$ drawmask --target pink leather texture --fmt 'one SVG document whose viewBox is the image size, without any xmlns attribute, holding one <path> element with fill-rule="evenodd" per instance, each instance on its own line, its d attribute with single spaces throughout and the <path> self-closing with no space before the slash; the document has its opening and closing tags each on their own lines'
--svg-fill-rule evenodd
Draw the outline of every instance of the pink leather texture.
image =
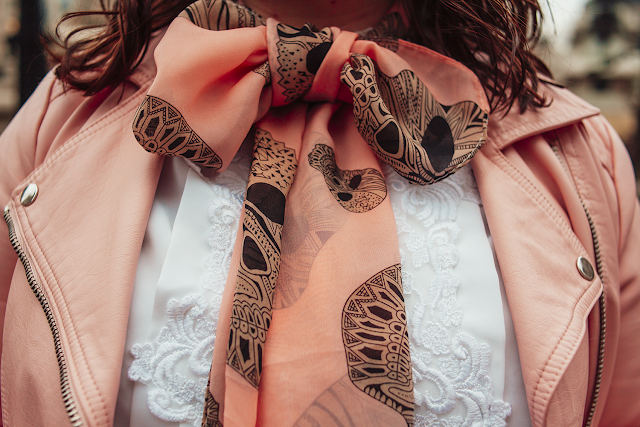
<svg viewBox="0 0 640 427">
<path fill-rule="evenodd" d="M 488 140 L 472 163 L 501 270 L 515 328 L 533 426 L 582 426 L 595 382 L 599 330 L 598 297 L 605 290 L 607 335 L 602 381 L 593 426 L 640 426 L 640 213 L 631 163 L 622 142 L 596 109 L 565 90 L 544 84 L 542 89 L 553 101 L 550 107 L 520 115 L 515 107 L 504 119 L 498 114 L 490 118 Z M 131 133 L 131 119 L 156 75 L 151 52 L 124 86 L 86 99 L 74 91 L 62 92 L 61 84 L 49 75 L 0 137 L 0 205 L 7 205 L 21 245 L 53 310 L 70 376 L 71 389 L 84 426 L 112 426 L 116 402 L 131 294 L 139 254 L 163 159 L 143 151 Z M 60 379 L 51 330 L 7 237 L 7 228 L 3 220 L 0 224 L 0 316 L 4 320 L 1 367 L 2 420 L 5 426 L 70 426 L 60 393 Z M 597 233 L 603 276 L 590 281 L 583 278 L 575 265 L 581 255 L 596 267 L 596 255 L 584 203 Z M 20 204 L 20 193 L 29 182 L 39 185 L 37 201 L 27 207 Z M 438 75 L 445 75 L 452 62 L 433 58 L 434 79 L 424 83 L 438 87 Z"/>
</svg>

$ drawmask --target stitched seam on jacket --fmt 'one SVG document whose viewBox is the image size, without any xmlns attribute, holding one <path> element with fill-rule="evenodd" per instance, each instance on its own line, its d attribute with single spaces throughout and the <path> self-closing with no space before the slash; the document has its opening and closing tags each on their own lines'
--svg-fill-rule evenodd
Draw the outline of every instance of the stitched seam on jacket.
<svg viewBox="0 0 640 427">
<path fill-rule="evenodd" d="M 512 130 L 504 131 L 492 136 L 495 141 L 496 148 L 502 149 L 513 143 L 541 133 L 552 131 L 552 130 L 578 123 L 587 118 L 599 115 L 599 112 L 593 112 L 581 107 L 582 112 L 568 119 L 565 118 L 559 119 L 555 117 L 552 119 L 539 119 L 535 122 L 543 126 L 524 124 Z M 491 123 L 492 118 L 490 115 L 489 119 Z"/>
<path fill-rule="evenodd" d="M 622 244 L 625 240 L 623 235 L 624 227 L 623 210 L 621 204 L 619 191 L 615 191 L 616 199 L 616 203 L 618 222 L 619 225 L 618 230 L 618 257 L 620 259 L 623 248 Z M 607 170 L 616 190 L 619 188 L 615 172 L 616 170 L 616 160 L 613 151 L 614 141 L 611 132 L 612 128 L 610 126 L 606 126 L 607 134 L 610 140 L 609 148 L 611 161 L 611 169 L 607 169 Z M 640 176 L 636 178 L 636 180 L 640 179 Z"/>
<path fill-rule="evenodd" d="M 605 121 L 604 117 L 601 116 L 588 119 L 577 128 L 584 139 L 591 141 L 587 125 L 588 124 L 592 127 L 595 134 L 601 136 L 606 133 L 607 138 L 602 138 L 601 144 L 596 144 L 592 146 L 593 150 L 597 155 L 598 160 L 602 166 L 608 173 L 609 177 L 613 179 L 614 164 L 613 153 L 613 141 L 609 126 L 603 121 Z M 596 120 L 600 117 L 600 121 Z M 604 139 L 608 139 L 608 141 L 604 141 Z"/>
<path fill-rule="evenodd" d="M 558 344 L 550 356 L 542 371 L 551 373 L 547 368 L 555 358 L 559 358 L 559 366 L 557 369 L 558 372 L 571 361 L 587 331 L 586 327 L 582 328 L 581 333 L 576 335 L 576 339 L 573 345 L 569 346 L 564 344 L 565 338 L 568 334 L 570 326 L 575 323 L 578 312 L 578 308 L 589 295 L 588 294 L 593 293 L 593 288 L 589 286 L 577 301 L 574 307 L 573 315 L 566 330 Z M 598 300 L 596 297 L 600 291 L 599 286 L 596 293 L 591 297 L 591 302 L 579 315 L 581 317 L 586 317 Z M 556 381 L 550 392 L 541 392 L 542 394 L 551 396 L 561 381 Z M 537 408 L 541 415 L 543 423 L 546 423 L 546 419 L 548 415 L 548 405 L 546 414 L 541 408 Z M 566 357 L 562 357 L 557 354 L 563 347 L 567 354 Z M 537 394 L 540 380 L 534 389 Z M 552 373 L 555 378 L 559 377 L 558 373 Z M 582 322 L 585 320 L 577 320 Z"/>
<path fill-rule="evenodd" d="M 582 295 L 575 303 L 571 320 L 555 346 L 541 372 L 540 378 L 534 388 L 534 393 L 532 397 L 533 409 L 540 418 L 539 422 L 543 423 L 546 417 L 543 409 L 536 398 L 546 395 L 551 395 L 558 383 L 557 380 L 551 392 L 542 392 L 539 389 L 543 374 L 548 372 L 557 377 L 558 375 L 550 372 L 549 364 L 563 347 L 569 350 L 567 354 L 571 354 L 578 343 L 578 339 L 573 346 L 567 346 L 563 342 L 572 323 L 576 315 L 576 309 L 584 299 L 585 295 L 592 289 L 589 286 Z M 554 219 L 558 218 L 560 221 L 556 221 L 566 234 L 566 226 L 563 226 L 564 221 L 561 221 L 560 216 L 544 197 L 544 196 L 538 193 L 538 197 L 548 204 L 549 208 L 553 212 L 549 212 L 540 201 L 530 193 L 526 187 L 521 181 L 527 183 L 530 188 L 537 191 L 531 182 L 515 168 L 501 151 L 496 150 L 498 158 L 508 166 L 510 170 L 516 173 L 517 177 L 500 167 L 497 162 L 490 159 L 502 171 L 508 175 L 522 187 L 525 192 L 545 210 Z M 578 247 L 582 246 L 575 236 L 571 233 L 569 237 L 575 249 L 581 252 L 586 252 Z M 560 366 L 563 367 L 569 360 L 568 356 Z"/>
<path fill-rule="evenodd" d="M 147 94 L 149 80 L 146 84 L 142 85 L 133 95 L 119 106 L 116 106 L 93 124 L 70 138 L 47 159 L 22 181 L 22 183 L 32 180 L 36 180 L 41 177 L 44 172 L 56 161 L 70 150 L 90 136 L 95 134 L 116 121 L 120 119 L 127 114 L 134 114 L 129 104 L 134 103 L 135 108 L 139 107 L 141 95 Z"/>
<path fill-rule="evenodd" d="M 6 384 L 4 381 L 0 381 L 0 397 L 2 416 L 0 420 L 0 425 L 3 425 L 5 420 L 8 420 L 9 416 L 7 410 L 6 394 L 5 391 Z M 5 364 L 0 364 L 0 376 L 2 371 L 6 368 Z M 12 199 L 10 200 L 8 205 L 13 205 Z M 15 206 L 10 206 L 10 209 L 14 210 Z M 16 259 L 16 265 L 20 261 Z M 6 310 L 5 313 L 6 315 Z M 4 341 L 3 344 L 4 346 Z"/>
<path fill-rule="evenodd" d="M 613 152 L 614 148 L 614 138 L 611 132 L 612 131 L 612 127 L 603 121 L 597 125 L 602 126 L 609 140 L 608 143 L 603 142 L 604 150 L 608 152 L 610 163 L 608 166 L 602 162 L 602 165 L 607 172 L 609 178 L 613 184 L 614 188 L 618 189 L 617 181 L 615 171 L 616 170 L 615 157 Z M 619 257 L 622 249 L 621 244 L 624 240 L 622 235 L 623 229 L 623 210 L 621 207 L 620 199 L 618 191 L 615 191 L 618 226 L 618 241 L 619 243 L 617 248 Z M 587 142 L 587 146 L 592 147 L 591 140 L 588 136 L 588 132 L 583 125 L 579 130 Z M 607 269 L 608 264 L 603 262 L 603 269 Z M 612 277 L 609 273 L 604 275 L 608 277 Z M 597 147 L 593 147 L 593 150 L 597 150 Z"/>
<path fill-rule="evenodd" d="M 515 174 L 510 173 L 501 166 L 489 156 L 484 155 L 501 170 L 515 181 L 549 216 L 561 228 L 565 235 L 570 241 L 574 249 L 580 252 L 587 252 L 574 234 L 571 228 L 548 200 L 537 189 L 530 180 L 519 171 L 508 159 L 503 153 L 492 144 L 491 149 L 495 151 L 499 160 L 507 166 L 509 170 L 515 172 Z M 537 198 L 531 193 L 536 192 Z"/>
<path fill-rule="evenodd" d="M 79 143 L 120 119 L 125 115 L 132 112 L 130 104 L 137 108 L 140 102 L 139 98 L 147 92 L 149 80 L 140 85 L 140 87 L 132 96 L 120 105 L 108 112 L 89 127 L 73 136 L 22 181 L 22 183 L 29 181 L 38 179 L 60 158 L 73 149 L 77 147 Z M 109 420 L 108 413 L 104 399 L 97 386 L 92 373 L 87 363 L 83 347 L 78 339 L 71 317 L 68 313 L 67 304 L 60 290 L 60 296 L 67 312 L 72 331 L 66 332 L 72 332 L 78 344 L 82 356 L 82 360 L 89 374 L 104 409 L 106 420 Z M 34 244 L 37 248 L 52 277 L 59 289 L 56 279 L 33 233 L 32 233 Z M 23 214 L 30 229 L 30 223 L 25 211 Z M 46 114 L 46 108 L 40 120 L 40 123 Z M 35 268 L 41 269 L 39 264 L 35 263 Z M 98 421 L 94 414 L 95 421 Z M 19 183 L 18 188 L 22 187 Z M 94 408 L 90 408 L 92 412 Z"/>
<path fill-rule="evenodd" d="M 513 166 L 503 153 L 492 144 L 492 148 L 496 153 L 496 159 L 505 164 L 508 168 L 503 168 L 490 156 L 485 156 L 503 172 L 509 176 L 535 201 L 541 206 L 554 221 L 558 224 L 568 237 L 574 248 L 580 252 L 586 253 L 586 251 L 572 231 L 568 234 L 568 226 L 564 224 L 560 216 L 542 194 L 538 192 L 531 182 Z M 579 343 L 577 339 L 574 344 L 570 346 L 563 342 L 571 325 L 576 315 L 576 311 L 589 292 L 593 290 L 590 285 L 575 303 L 573 311 L 573 315 L 562 336 L 558 341 L 543 368 L 541 372 L 543 374 L 550 371 L 550 363 L 561 349 L 569 350 L 568 355 L 572 354 Z M 543 423 L 546 416 L 541 404 L 536 401 L 536 397 L 543 395 L 551 395 L 557 386 L 559 381 L 556 381 L 550 392 L 545 392 L 539 391 L 539 387 L 542 380 L 542 374 L 534 389 L 534 393 L 532 397 L 533 409 L 540 418 L 539 422 Z M 562 367 L 566 365 L 570 358 L 566 357 L 560 367 Z M 532 191 L 536 193 L 538 197 L 534 197 Z M 584 336 L 584 331 L 579 335 Z M 556 377 L 558 374 L 551 374 Z M 547 204 L 547 209 L 543 204 Z"/>
<path fill-rule="evenodd" d="M 567 165 L 571 171 L 578 179 L 574 180 L 577 192 L 585 207 L 591 214 L 596 232 L 600 226 L 596 226 L 596 222 L 600 223 L 601 222 L 596 220 L 598 209 L 591 209 L 593 206 L 593 200 L 590 196 L 590 191 L 581 183 L 589 181 L 584 178 L 584 172 L 579 162 L 572 161 L 567 158 Z M 608 263 L 604 260 L 609 257 L 604 252 L 601 252 L 601 266 L 603 274 L 603 277 L 613 277 L 608 268 Z M 585 144 L 593 158 L 597 158 L 595 150 L 597 149 L 590 144 L 590 139 L 582 133 L 582 129 L 578 128 L 584 139 Z M 575 144 L 572 139 L 564 138 L 570 142 L 564 143 L 570 147 L 575 154 L 576 150 Z M 618 219 L 620 225 L 621 223 L 620 210 L 618 201 Z M 610 176 L 608 170 L 606 175 Z M 603 284 L 603 293 L 604 291 L 604 282 Z"/>
<path fill-rule="evenodd" d="M 583 138 L 587 147 L 595 160 L 601 160 L 595 164 L 602 166 L 606 172 L 606 175 L 611 179 L 615 187 L 615 180 L 611 173 L 612 168 L 609 168 L 602 160 L 602 153 L 598 153 L 599 149 L 591 143 L 590 135 L 584 124 L 581 123 L 574 126 L 569 130 L 561 132 L 555 132 L 556 143 L 563 154 L 565 161 L 565 171 L 572 179 L 574 189 L 585 209 L 589 210 L 586 199 L 582 197 L 582 193 L 577 186 L 579 186 L 578 179 L 573 175 L 578 175 L 579 180 L 584 180 L 584 174 L 582 168 L 582 162 L 572 161 L 578 151 L 575 146 L 575 135 L 572 139 L 570 132 L 576 133 Z M 601 266 L 603 273 L 603 277 L 612 277 L 608 272 L 607 264 L 604 261 L 604 253 L 601 252 L 602 261 Z M 587 406 L 592 400 L 593 389 L 591 385 L 587 393 Z M 618 203 L 618 216 L 619 224 L 622 224 L 621 214 L 621 210 Z M 606 295 L 604 282 L 600 278 L 601 284 L 601 292 Z M 569 157 L 565 152 L 568 147 L 574 157 Z M 592 217 L 594 228 L 596 221 L 592 211 Z M 605 396 L 603 389 L 601 389 L 600 396 Z M 595 254 L 595 245 L 592 241 L 592 248 Z M 613 161 L 613 154 L 609 153 L 612 163 Z M 604 127 L 610 137 L 608 127 Z M 598 420 L 603 415 L 600 410 Z M 595 305 L 594 303 L 588 313 L 590 313 Z M 585 188 L 581 186 L 585 193 L 588 193 Z M 613 144 L 608 144 L 611 149 Z M 605 146 L 605 151 L 610 151 Z M 595 340 L 600 340 L 599 335 Z M 594 423 L 596 419 L 594 412 Z"/>
<path fill-rule="evenodd" d="M 591 209 L 596 202 L 592 203 L 591 193 L 584 183 L 589 181 L 584 178 L 584 172 L 581 162 L 568 160 L 567 163 L 571 171 L 580 180 L 576 180 L 576 189 L 586 210 L 590 212 L 594 228 L 597 232 L 600 223 L 597 209 Z M 600 251 L 602 277 L 613 277 L 608 268 L 608 254 L 603 250 Z M 597 148 L 592 145 L 589 137 L 581 133 L 584 140 L 584 146 L 588 149 L 591 156 L 597 159 Z M 610 379 L 614 373 L 611 369 L 605 370 L 606 365 L 603 360 L 600 383 L 605 384 L 605 371 Z M 606 402 L 606 398 L 609 390 L 600 386 L 598 398 L 598 402 Z M 603 415 L 602 404 L 597 406 L 593 415 L 593 421 L 599 421 Z M 574 139 L 566 138 L 567 142 L 565 143 L 574 153 L 579 151 Z M 607 350 L 612 351 L 611 345 L 607 345 L 611 337 L 609 337 L 609 340 L 605 340 L 604 354 L 607 354 Z M 602 292 L 606 301 L 606 290 L 604 282 L 602 284 Z M 613 351 L 613 360 L 615 361 L 617 350 L 614 346 Z M 621 218 L 619 213 L 618 218 L 619 224 L 621 224 Z M 610 176 L 608 170 L 606 176 Z M 616 207 L 619 209 L 619 201 Z"/>
<path fill-rule="evenodd" d="M 610 170 L 605 167 L 605 169 L 615 188 L 619 188 L 616 181 L 615 174 L 611 175 L 610 171 L 615 171 L 615 158 L 613 154 L 613 148 L 614 144 L 613 137 L 611 133 L 612 128 L 603 123 L 604 126 L 610 141 L 608 149 L 611 162 L 611 168 Z M 620 198 L 618 193 L 616 190 L 616 205 L 618 224 L 618 250 L 617 254 L 619 258 L 620 248 L 620 243 L 623 241 L 622 236 L 622 224 L 623 226 L 622 209 L 620 203 Z M 605 277 L 612 277 L 612 273 L 608 270 L 609 263 L 605 262 L 605 258 L 609 257 L 603 252 L 601 253 L 602 263 L 602 269 Z M 587 145 L 590 146 L 589 139 L 587 139 Z M 594 227 L 596 227 L 596 221 L 594 217 Z M 585 200 L 585 204 L 589 203 Z"/>
<path fill-rule="evenodd" d="M 55 306 L 52 306 L 58 313 L 60 319 L 67 317 L 70 328 L 62 328 L 58 325 L 61 330 L 64 329 L 71 348 L 70 335 L 74 338 L 80 351 L 81 361 L 84 365 L 86 370 L 89 374 L 91 382 L 96 393 L 103 408 L 105 417 L 108 421 L 108 413 L 105 401 L 99 389 L 87 362 L 87 358 L 82 345 L 77 335 L 74 323 L 68 310 L 68 305 L 55 276 L 31 228 L 30 222 L 25 209 L 18 209 L 17 212 L 22 211 L 23 220 L 26 224 L 29 235 L 21 223 L 19 224 L 22 234 L 26 240 L 32 240 L 31 244 L 25 244 L 27 250 L 31 252 L 31 259 L 34 260 L 32 267 L 40 271 L 40 276 L 44 281 L 45 275 L 45 271 L 42 267 L 46 267 L 46 275 L 51 277 L 57 288 L 58 297 L 55 296 L 53 288 L 49 285 L 49 290 L 55 302 Z M 91 400 L 86 392 L 82 379 L 80 378 L 80 386 L 87 400 Z M 96 424 L 99 424 L 99 420 L 93 408 L 90 404 L 90 409 L 93 417 Z M 35 262 L 35 249 L 41 262 Z M 60 310 L 61 304 L 67 313 L 64 316 Z"/>
</svg>

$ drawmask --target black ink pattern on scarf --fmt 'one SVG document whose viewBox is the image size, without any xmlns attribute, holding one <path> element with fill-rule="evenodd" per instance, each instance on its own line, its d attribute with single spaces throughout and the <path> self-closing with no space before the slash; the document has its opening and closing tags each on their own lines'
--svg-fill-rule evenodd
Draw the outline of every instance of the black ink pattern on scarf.
<svg viewBox="0 0 640 427">
<path fill-rule="evenodd" d="M 343 310 L 342 321 L 343 342 L 345 348 L 349 377 L 354 385 L 365 393 L 399 412 L 405 419 L 409 427 L 413 426 L 413 391 L 412 368 L 409 350 L 409 338 L 402 290 L 400 265 L 397 264 L 380 271 L 355 290 L 346 302 Z"/>
<path fill-rule="evenodd" d="M 157 154 L 183 157 L 199 165 L 215 170 L 221 169 L 223 163 L 221 159 L 192 129 L 178 110 L 169 103 L 157 97 L 147 95 L 135 114 L 133 124 L 133 132 L 136 139 L 146 151 Z"/>
<path fill-rule="evenodd" d="M 370 58 L 360 54 L 352 54 L 351 59 L 353 66 L 345 64 L 341 76 L 342 81 L 348 85 L 352 93 L 354 102 L 353 106 L 356 125 L 362 137 L 373 148 L 380 158 L 391 166 L 401 175 L 412 182 L 423 185 L 439 181 L 452 174 L 469 161 L 482 146 L 486 138 L 488 114 L 474 102 L 466 101 L 450 106 L 442 105 L 434 98 L 421 80 L 411 70 L 404 70 L 391 78 L 378 70 Z"/>
<path fill-rule="evenodd" d="M 294 149 L 285 148 L 284 143 L 275 141 L 267 131 L 256 129 L 254 155 L 246 194 L 242 232 L 242 248 L 231 315 L 231 321 L 227 357 L 227 364 L 237 371 L 254 387 L 258 388 L 262 372 L 262 362 L 267 332 L 271 324 L 273 305 L 273 296 L 280 269 L 281 238 L 284 219 L 286 196 L 292 183 L 297 163 Z"/>
<path fill-rule="evenodd" d="M 220 415 L 220 405 L 216 401 L 211 393 L 209 388 L 210 384 L 210 379 L 207 385 L 205 396 L 205 402 L 201 427 L 223 427 L 223 424 L 219 421 Z"/>
<path fill-rule="evenodd" d="M 328 188 L 335 200 L 345 209 L 354 213 L 368 212 L 376 207 L 386 198 L 387 190 L 384 178 L 378 170 L 371 168 L 359 170 L 342 170 L 337 167 L 334 152 L 330 146 L 323 144 L 316 144 L 314 148 L 308 157 L 309 163 L 312 167 L 320 171 L 323 175 Z"/>
<path fill-rule="evenodd" d="M 333 36 L 329 28 L 325 28 L 318 32 L 314 32 L 309 23 L 299 29 L 283 24 L 278 24 L 277 29 L 279 38 L 276 44 L 278 52 L 277 58 L 279 65 L 276 71 L 280 77 L 277 90 L 281 90 L 286 102 L 291 102 L 303 96 L 311 87 L 314 77 L 333 42 Z"/>
<path fill-rule="evenodd" d="M 201 28 L 218 31 L 223 30 L 264 25 L 262 18 L 258 14 L 247 8 L 237 4 L 219 0 L 201 0 L 193 3 L 186 8 L 179 16 L 186 18 Z"/>
</svg>

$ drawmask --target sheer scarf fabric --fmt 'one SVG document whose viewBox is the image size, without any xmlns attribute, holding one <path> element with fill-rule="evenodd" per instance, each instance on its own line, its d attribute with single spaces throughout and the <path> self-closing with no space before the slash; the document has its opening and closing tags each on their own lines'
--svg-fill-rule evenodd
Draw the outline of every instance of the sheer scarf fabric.
<svg viewBox="0 0 640 427">
<path fill-rule="evenodd" d="M 391 38 L 402 20 L 391 14 L 369 40 L 334 27 L 317 30 L 310 25 L 297 29 L 270 19 L 266 21 L 242 6 L 222 0 L 200 0 L 188 7 L 170 26 L 155 53 L 158 74 L 148 94 L 134 116 L 133 131 L 139 143 L 150 153 L 185 157 L 207 173 L 226 168 L 246 137 L 254 139 L 254 152 L 240 227 L 222 303 L 203 420 L 205 426 L 381 425 L 388 426 L 413 426 L 413 387 L 406 317 L 403 300 L 397 232 L 379 161 L 386 162 L 411 183 L 426 185 L 442 179 L 467 164 L 486 139 L 488 105 L 481 86 L 472 72 L 456 62 L 424 48 Z"/>
</svg>

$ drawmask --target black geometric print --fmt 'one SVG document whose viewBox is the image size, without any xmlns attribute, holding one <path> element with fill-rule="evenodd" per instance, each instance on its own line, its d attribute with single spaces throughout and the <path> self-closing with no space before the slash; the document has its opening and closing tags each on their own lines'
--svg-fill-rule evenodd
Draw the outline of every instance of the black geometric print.
<svg viewBox="0 0 640 427">
<path fill-rule="evenodd" d="M 292 306 L 304 293 L 309 283 L 309 275 L 317 255 L 323 247 L 340 229 L 347 220 L 351 214 L 335 202 L 333 197 L 319 197 L 318 194 L 325 194 L 327 187 L 324 177 L 311 168 L 307 168 L 296 175 L 296 182 L 288 196 L 294 203 L 288 205 L 283 229 L 282 242 L 281 265 L 276 290 L 274 296 L 274 309 L 282 309 Z"/>
<path fill-rule="evenodd" d="M 276 70 L 280 77 L 277 90 L 281 90 L 286 102 L 290 102 L 303 96 L 311 87 L 314 77 L 333 42 L 333 36 L 330 28 L 325 28 L 318 32 L 313 32 L 309 23 L 299 29 L 283 24 L 277 24 L 278 39 L 277 44 L 279 66 Z"/>
<path fill-rule="evenodd" d="M 337 167 L 333 149 L 326 144 L 317 144 L 308 156 L 309 164 L 323 174 L 327 185 L 332 195 L 341 206 L 350 212 L 357 213 L 367 212 L 375 208 L 386 198 L 387 192 L 386 184 L 382 175 L 378 170 L 371 168 L 360 170 L 342 170 Z"/>
<path fill-rule="evenodd" d="M 342 319 L 343 341 L 345 349 L 349 376 L 353 384 L 359 389 L 397 411 L 405 418 L 408 426 L 413 426 L 413 393 L 412 370 L 409 348 L 409 341 L 402 289 L 400 265 L 397 264 L 379 272 L 354 291 L 344 306 Z"/>
<path fill-rule="evenodd" d="M 268 62 L 265 62 L 265 63 L 258 67 L 253 70 L 256 73 L 262 75 L 265 79 L 265 86 L 268 86 L 271 82 L 271 72 L 270 67 Z"/>
<path fill-rule="evenodd" d="M 230 332 L 227 355 L 227 364 L 237 371 L 254 387 L 258 388 L 262 371 L 262 363 L 266 334 L 270 326 L 273 307 L 273 296 L 279 272 L 282 230 L 284 219 L 286 196 L 292 183 L 297 163 L 294 149 L 285 148 L 284 143 L 273 140 L 269 132 L 257 128 L 255 138 L 254 155 L 245 200 L 242 234 L 242 248 L 232 309 Z"/>
<path fill-rule="evenodd" d="M 354 117 L 360 134 L 377 153 L 380 158 L 391 166 L 401 175 L 415 183 L 423 185 L 441 180 L 452 174 L 469 161 L 482 146 L 486 138 L 488 114 L 474 102 L 466 101 L 448 107 L 438 103 L 418 77 L 411 70 L 404 70 L 393 77 L 389 77 L 376 68 L 369 57 L 359 54 L 351 54 L 352 67 L 348 62 L 343 68 L 341 78 L 352 90 Z"/>
<path fill-rule="evenodd" d="M 135 114 L 133 124 L 133 132 L 136 139 L 147 151 L 161 155 L 179 156 L 184 157 L 201 166 L 216 170 L 222 168 L 222 160 L 191 128 L 178 110 L 167 102 L 157 97 L 147 95 Z"/>
<path fill-rule="evenodd" d="M 196 25 L 203 28 L 215 31 L 264 25 L 262 18 L 254 12 L 240 5 L 224 0 L 197 0 L 185 9 L 179 16 L 188 19 Z"/>
<path fill-rule="evenodd" d="M 223 427 L 223 424 L 219 421 L 220 415 L 220 409 L 219 405 L 215 400 L 209 389 L 210 383 L 210 379 L 206 387 L 205 402 L 201 426 L 204 427 Z"/>
</svg>

